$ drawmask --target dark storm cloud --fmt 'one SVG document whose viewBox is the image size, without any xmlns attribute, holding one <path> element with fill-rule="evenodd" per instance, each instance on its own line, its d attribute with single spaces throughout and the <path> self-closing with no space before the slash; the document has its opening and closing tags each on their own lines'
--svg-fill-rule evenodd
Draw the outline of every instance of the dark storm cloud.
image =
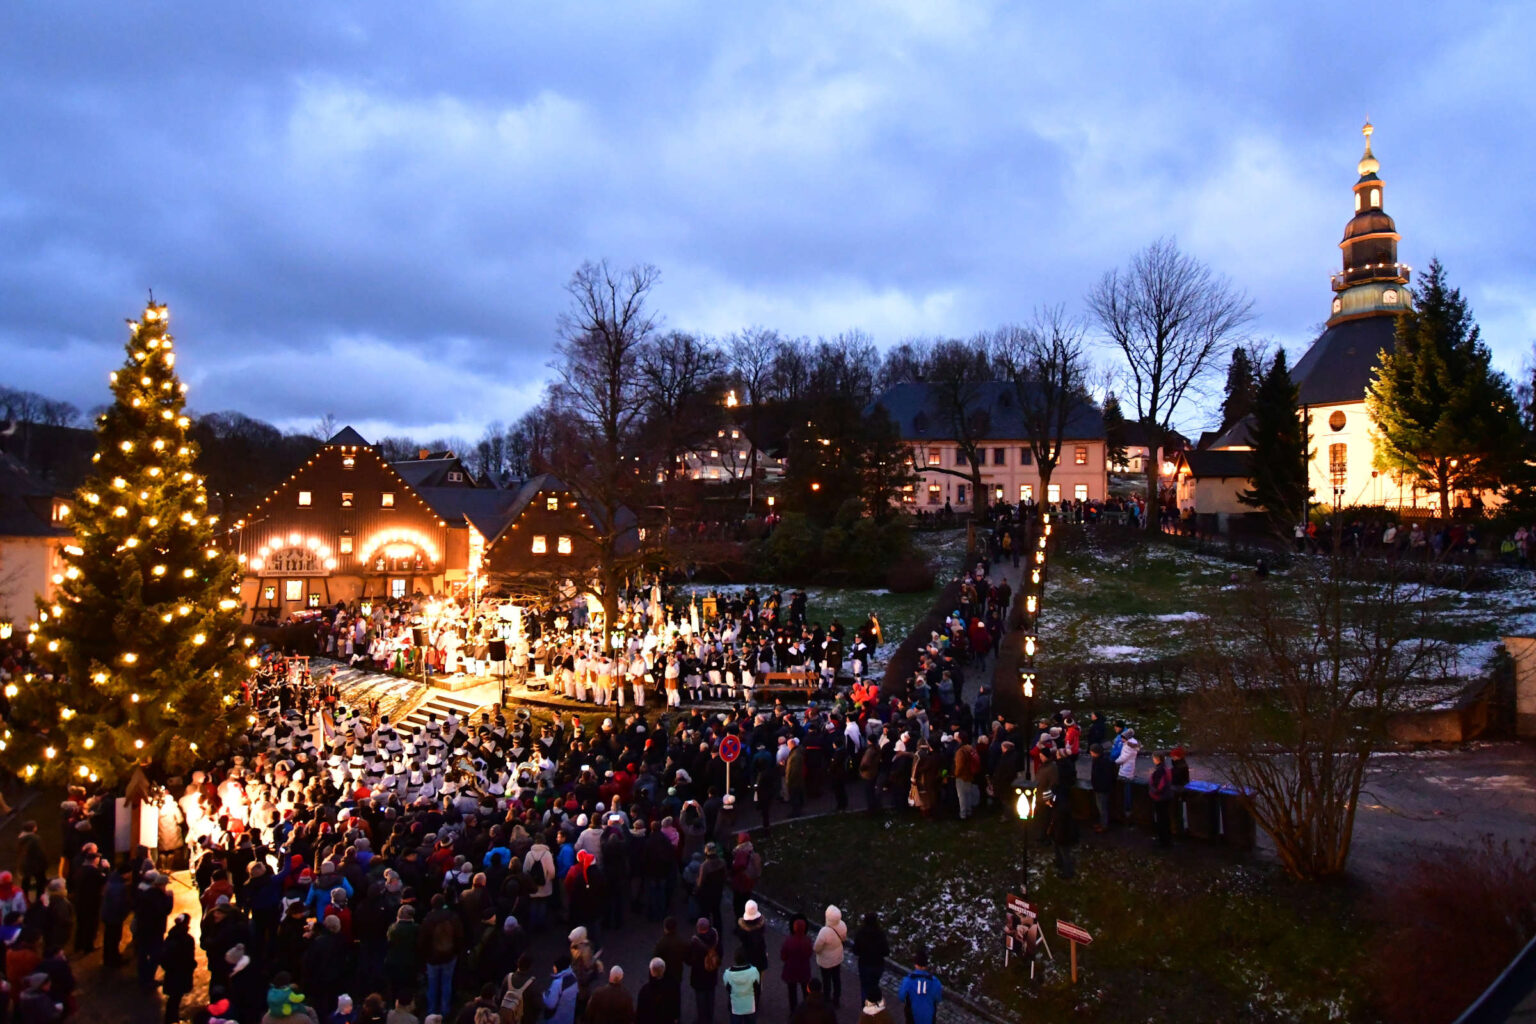
<svg viewBox="0 0 1536 1024">
<path fill-rule="evenodd" d="M 1357 8 L 1112 8 L 1098 16 L 917 2 L 825 5 L 391 5 L 11 5 L 0 47 L 0 89 L 9 135 L 0 153 L 0 350 L 6 382 L 94 405 L 147 286 L 170 302 L 195 405 L 304 425 L 326 412 L 377 428 L 475 435 L 486 420 L 512 418 L 538 395 L 569 273 L 584 258 L 655 262 L 664 273 L 656 301 L 671 325 L 719 333 L 755 322 L 806 335 L 860 327 L 886 343 L 910 334 L 968 335 L 1048 302 L 1075 304 L 1095 278 L 1158 235 L 1172 234 L 1255 297 L 1258 331 L 1299 347 L 1325 312 L 1364 117 L 1370 115 L 1406 262 L 1439 255 L 1470 297 L 1501 360 L 1513 366 L 1536 332 L 1529 245 L 1531 202 L 1507 174 L 1528 164 L 1534 78 L 1523 53 L 1519 6 Z"/>
</svg>

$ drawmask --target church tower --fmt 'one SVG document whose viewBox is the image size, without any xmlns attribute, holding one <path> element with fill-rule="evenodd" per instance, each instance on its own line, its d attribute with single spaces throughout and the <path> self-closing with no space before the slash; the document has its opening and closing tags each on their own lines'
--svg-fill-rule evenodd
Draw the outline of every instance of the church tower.
<svg viewBox="0 0 1536 1024">
<path fill-rule="evenodd" d="M 1354 213 L 1339 244 L 1342 254 L 1342 270 L 1332 276 L 1331 312 L 1326 328 L 1292 370 L 1301 406 L 1298 414 L 1309 418 L 1311 437 L 1309 479 L 1313 500 L 1336 508 L 1363 505 L 1413 505 L 1418 496 L 1390 474 L 1378 472 L 1373 465 L 1374 435 L 1365 400 L 1381 352 L 1394 350 L 1397 316 L 1411 309 L 1410 268 L 1398 261 L 1398 235 L 1393 219 L 1384 211 L 1384 187 L 1370 142 L 1374 129 L 1368 121 L 1363 128 L 1366 142 L 1353 189 Z"/>
<path fill-rule="evenodd" d="M 1329 326 L 1357 317 L 1400 313 L 1409 306 L 1410 298 L 1407 290 L 1410 268 L 1397 261 L 1397 244 L 1400 239 L 1393 220 L 1383 209 L 1383 184 L 1378 175 L 1379 163 L 1371 149 L 1372 125 L 1367 121 L 1362 130 L 1366 141 L 1363 155 L 1358 164 L 1359 178 L 1353 187 L 1355 216 L 1347 223 L 1341 243 L 1343 269 L 1331 279 L 1334 292 Z"/>
</svg>

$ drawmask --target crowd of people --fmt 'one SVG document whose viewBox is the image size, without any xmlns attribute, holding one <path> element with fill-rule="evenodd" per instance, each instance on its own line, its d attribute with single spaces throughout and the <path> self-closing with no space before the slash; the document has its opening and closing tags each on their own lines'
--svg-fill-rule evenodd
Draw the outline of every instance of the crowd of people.
<svg viewBox="0 0 1536 1024">
<path fill-rule="evenodd" d="M 76 1001 L 66 943 L 81 954 L 100 946 L 106 969 L 132 969 L 142 989 L 163 993 L 166 1020 L 260 1022 L 307 1018 L 322 1022 L 507 1021 L 712 1021 L 721 1002 L 736 1020 L 752 1020 L 764 985 L 783 984 L 795 1022 L 892 1020 L 878 982 L 888 947 L 877 917 L 867 917 L 851 931 L 832 906 L 817 921 L 789 920 L 784 938 L 771 944 L 754 891 L 763 863 L 748 833 L 826 793 L 842 808 L 867 750 L 877 750 L 892 791 L 905 785 L 901 764 L 924 740 L 928 696 L 883 699 L 876 690 L 798 711 L 780 705 L 674 709 L 658 719 L 641 707 L 591 728 L 573 713 L 537 723 L 527 711 L 467 723 L 450 716 L 413 730 L 344 703 L 326 683 L 271 670 L 246 687 L 253 723 L 235 755 L 166 786 L 159 800 L 161 846 L 113 856 L 110 800 L 73 790 L 62 809 L 62 843 L 56 872 L 35 829 L 24 829 L 15 876 L 0 876 L 8 930 L 7 970 L 18 1020 L 66 1020 Z M 653 955 L 624 965 L 605 962 L 604 943 L 638 931 L 654 934 Z M 909 1000 L 920 1020 L 930 1020 L 941 986 L 925 971 Z M 941 635 L 930 646 L 931 666 L 963 687 L 963 671 Z M 860 958 L 859 995 L 842 992 L 844 948 Z M 186 870 L 197 900 L 178 914 L 171 875 Z M 743 745 L 728 786 L 720 745 L 730 735 Z M 186 1005 L 199 963 L 209 974 L 208 1000 Z M 561 951 L 540 961 L 532 952 L 558 940 Z"/>
</svg>

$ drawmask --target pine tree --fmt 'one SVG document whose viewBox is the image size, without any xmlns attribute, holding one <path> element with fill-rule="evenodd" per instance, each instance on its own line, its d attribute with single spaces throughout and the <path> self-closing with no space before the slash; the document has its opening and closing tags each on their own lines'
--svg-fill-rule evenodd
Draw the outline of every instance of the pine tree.
<svg viewBox="0 0 1536 1024">
<path fill-rule="evenodd" d="M 1459 289 L 1449 287 L 1440 262 L 1432 260 L 1413 309 L 1398 317 L 1394 352 L 1381 352 L 1377 374 L 1367 392 L 1367 405 L 1377 431 L 1375 462 L 1378 468 L 1394 471 L 1422 484 L 1439 495 L 1442 515 L 1450 515 L 1452 489 L 1476 490 L 1499 485 L 1523 457 L 1518 407 L 1509 380 L 1492 368 L 1490 352 Z"/>
<path fill-rule="evenodd" d="M 166 306 L 151 303 L 131 330 L 124 367 L 111 375 L 115 403 L 98 419 L 93 471 L 76 494 L 71 517 L 74 529 L 51 603 L 39 605 L 38 621 L 27 640 L 47 672 L 23 680 L 10 696 L 3 762 L 24 777 L 41 781 L 98 780 L 108 788 L 121 782 L 139 763 L 165 770 L 184 770 L 199 753 L 216 754 L 234 724 L 231 706 L 245 657 L 239 634 L 238 567 L 233 557 L 217 548 L 203 481 L 194 470 L 197 448 L 189 439 L 190 419 L 183 413 L 185 386 L 178 380 Z"/>
<path fill-rule="evenodd" d="M 1272 526 L 1282 537 L 1289 536 L 1292 526 L 1305 518 L 1309 498 L 1308 477 L 1310 417 L 1298 416 L 1299 393 L 1289 374 L 1284 351 L 1280 350 L 1258 385 L 1252 410 L 1253 424 L 1249 433 L 1253 447 L 1250 457 L 1250 489 L 1239 493 L 1238 500 L 1243 504 L 1263 510 Z"/>
<path fill-rule="evenodd" d="M 1228 370 L 1222 413 L 1221 431 L 1224 432 L 1253 411 L 1258 386 L 1253 361 L 1244 346 L 1236 346 L 1233 350 Z"/>
<path fill-rule="evenodd" d="M 1113 392 L 1108 392 L 1105 398 L 1102 416 L 1105 431 L 1106 451 L 1106 462 L 1112 466 L 1123 466 L 1126 462 L 1126 442 L 1125 438 L 1126 422 L 1118 396 Z"/>
</svg>

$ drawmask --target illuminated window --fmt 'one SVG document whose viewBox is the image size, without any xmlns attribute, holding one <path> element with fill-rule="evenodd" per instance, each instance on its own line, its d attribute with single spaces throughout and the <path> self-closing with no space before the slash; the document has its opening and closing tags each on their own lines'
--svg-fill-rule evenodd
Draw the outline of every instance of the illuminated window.
<svg viewBox="0 0 1536 1024">
<path fill-rule="evenodd" d="M 1380 188 L 1372 188 L 1370 194 L 1370 205 L 1377 208 L 1380 204 Z"/>
<path fill-rule="evenodd" d="M 1074 452 L 1074 461 L 1076 465 L 1088 465 L 1088 450 L 1087 446 L 1076 446 Z"/>
<path fill-rule="evenodd" d="M 342 462 L 343 468 L 349 470 L 355 468 L 355 457 L 349 455 L 343 457 Z"/>
<path fill-rule="evenodd" d="M 398 599 L 405 597 L 405 586 L 406 582 L 403 578 L 390 580 L 390 594 L 392 598 Z"/>
<path fill-rule="evenodd" d="M 1060 485 L 1056 484 L 1050 484 L 1047 489 L 1047 501 L 1051 503 L 1058 503 L 1061 499 L 1061 494 Z"/>
<path fill-rule="evenodd" d="M 914 487 L 911 485 L 903 485 L 900 497 L 903 504 L 915 504 L 915 498 Z"/>
<path fill-rule="evenodd" d="M 312 504 L 312 492 L 306 490 L 302 490 L 298 492 L 297 501 L 299 507 L 310 507 Z"/>
<path fill-rule="evenodd" d="M 994 499 L 999 502 L 1004 501 L 1004 487 L 998 484 L 995 488 Z"/>
<path fill-rule="evenodd" d="M 53 505 L 52 514 L 52 520 L 55 522 L 61 522 L 66 521 L 71 511 L 68 504 L 61 502 L 57 502 Z"/>
<path fill-rule="evenodd" d="M 1347 444 L 1343 443 L 1329 444 L 1329 463 L 1330 475 L 1335 486 L 1342 486 L 1347 478 Z"/>
<path fill-rule="evenodd" d="M 342 536 L 339 542 L 339 551 L 343 554 L 350 554 L 353 550 L 353 538 L 350 536 Z"/>
<path fill-rule="evenodd" d="M 268 602 L 274 601 L 276 596 L 276 590 L 275 586 L 266 586 L 262 588 L 262 600 Z"/>
<path fill-rule="evenodd" d="M 1074 486 L 1074 498 L 1079 501 L 1086 501 L 1088 498 L 1088 488 L 1086 484 L 1078 484 Z"/>
<path fill-rule="evenodd" d="M 942 489 L 941 485 L 935 484 L 928 485 L 928 504 L 933 505 L 937 505 L 942 504 Z"/>
<path fill-rule="evenodd" d="M 547 496 L 545 500 L 545 506 L 547 511 L 558 511 L 560 506 L 560 501 L 558 496 Z"/>
<path fill-rule="evenodd" d="M 381 507 L 388 508 L 393 508 L 395 504 L 395 496 L 393 492 L 382 492 L 381 497 Z"/>
<path fill-rule="evenodd" d="M 941 459 L 940 450 L 936 448 L 929 448 L 927 455 L 927 464 L 931 466 L 937 466 L 941 465 Z"/>
<path fill-rule="evenodd" d="M 557 553 L 561 555 L 570 555 L 572 552 L 572 538 L 569 536 L 559 536 L 557 540 Z"/>
<path fill-rule="evenodd" d="M 547 553 L 547 548 L 546 537 L 543 535 L 533 535 L 531 550 L 533 554 L 542 555 Z"/>
<path fill-rule="evenodd" d="M 308 594 L 307 606 L 312 609 L 319 609 L 321 601 L 321 594 L 314 592 Z"/>
<path fill-rule="evenodd" d="M 341 507 L 346 508 L 351 508 L 354 504 L 354 492 L 341 492 Z"/>
<path fill-rule="evenodd" d="M 1033 485 L 1027 484 L 1020 484 L 1019 498 L 1020 502 L 1028 502 L 1033 500 Z"/>
<path fill-rule="evenodd" d="M 303 599 L 304 592 L 302 580 L 284 580 L 284 601 L 299 601 Z"/>
<path fill-rule="evenodd" d="M 1357 192 L 1355 195 L 1355 207 L 1357 213 L 1363 209 L 1363 199 L 1361 194 Z"/>
<path fill-rule="evenodd" d="M 733 429 L 731 432 L 731 439 L 739 439 L 740 435 L 739 430 Z"/>
</svg>

